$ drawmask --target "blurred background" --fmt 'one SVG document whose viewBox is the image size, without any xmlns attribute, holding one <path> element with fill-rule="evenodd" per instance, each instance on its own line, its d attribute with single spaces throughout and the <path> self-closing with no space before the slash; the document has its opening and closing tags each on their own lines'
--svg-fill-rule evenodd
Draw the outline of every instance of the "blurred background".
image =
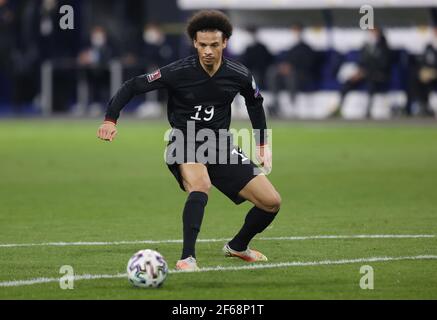
<svg viewBox="0 0 437 320">
<path fill-rule="evenodd" d="M 437 61 L 437 0 L 49 0 L 0 0 L 0 299 L 239 299 L 437 299 L 437 260 L 427 259 L 437 255 Z M 132 290 L 125 279 L 118 279 L 132 253 L 148 247 L 164 254 L 171 269 L 180 257 L 180 243 L 164 239 L 181 239 L 181 206 L 188 198 L 169 173 L 164 161 L 167 128 L 165 91 L 135 97 L 123 111 L 116 142 L 109 144 L 95 137 L 108 101 L 123 82 L 193 53 L 192 45 L 185 34 L 186 21 L 196 10 L 208 8 L 220 9 L 229 15 L 236 29 L 225 55 L 248 65 L 261 87 L 273 143 L 273 170 L 269 178 L 282 197 L 281 214 L 261 236 L 275 240 L 254 242 L 276 265 L 286 261 L 293 268 L 223 272 L 202 272 L 197 275 L 173 275 L 160 291 Z M 213 187 L 200 234 L 201 239 L 222 239 L 234 236 L 252 204 L 235 205 Z M 223 261 L 219 253 L 223 242 L 204 242 L 198 245 L 201 267 L 240 268 L 239 261 Z M 44 284 L 38 279 L 59 279 L 61 265 L 73 265 L 75 275 L 111 278 L 77 282 L 74 290 L 60 290 L 57 282 Z M 362 290 L 359 286 L 359 263 L 340 265 L 346 261 L 370 261 L 375 268 L 375 290 Z M 236 97 L 232 110 L 235 130 L 250 126 L 242 97 Z M 60 28 L 62 5 L 74 8 L 74 30 Z M 360 11 L 362 4 L 374 7 L 374 31 L 360 29 L 360 22 L 369 22 Z M 235 139 L 249 155 L 251 145 Z M 314 266 L 314 261 L 329 261 L 336 264 Z M 295 261 L 308 263 L 311 267 L 296 267 Z M 393 261 L 377 262 L 379 256 Z"/>
<path fill-rule="evenodd" d="M 99 117 L 103 115 L 107 102 L 125 80 L 150 71 L 193 53 L 191 44 L 185 34 L 185 23 L 195 10 L 208 8 L 221 9 L 230 16 L 235 26 L 235 32 L 226 53 L 228 57 L 238 59 L 253 71 L 265 97 L 265 108 L 269 117 L 284 119 L 324 119 L 328 118 L 359 119 L 435 118 L 437 107 L 437 0 L 408 0 L 379 1 L 339 0 L 237 0 L 162 0 L 158 1 L 138 0 L 0 0 L 0 118 L 65 116 L 70 117 Z M 160 118 L 165 116 L 165 92 L 153 92 L 133 99 L 123 112 L 128 116 L 142 118 Z M 375 29 L 371 30 L 360 30 L 360 7 L 366 4 L 373 5 Z M 59 25 L 62 5 L 70 5 L 74 10 L 74 30 L 62 30 Z M 242 100 L 239 96 L 234 102 L 233 117 L 238 118 L 248 117 Z"/>
</svg>

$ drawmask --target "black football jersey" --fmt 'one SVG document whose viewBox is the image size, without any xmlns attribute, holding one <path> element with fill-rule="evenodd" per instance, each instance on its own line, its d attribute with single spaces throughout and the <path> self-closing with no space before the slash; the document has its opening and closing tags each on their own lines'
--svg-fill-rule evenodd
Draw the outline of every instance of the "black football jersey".
<svg viewBox="0 0 437 320">
<path fill-rule="evenodd" d="M 266 119 L 263 107 L 263 98 L 251 73 L 245 66 L 238 62 L 223 57 L 222 65 L 212 77 L 202 68 L 197 54 L 175 62 L 152 73 L 140 76 L 127 81 L 111 100 L 106 113 L 106 119 L 116 122 L 122 109 L 130 100 L 133 96 L 158 89 L 166 89 L 168 93 L 168 119 L 171 126 L 184 131 L 189 121 L 195 121 L 196 130 L 207 128 L 217 132 L 221 129 L 229 129 L 231 121 L 231 105 L 238 92 L 244 97 L 249 115 L 254 129 L 259 129 L 261 134 L 256 136 L 257 144 L 263 144 L 265 140 Z"/>
</svg>

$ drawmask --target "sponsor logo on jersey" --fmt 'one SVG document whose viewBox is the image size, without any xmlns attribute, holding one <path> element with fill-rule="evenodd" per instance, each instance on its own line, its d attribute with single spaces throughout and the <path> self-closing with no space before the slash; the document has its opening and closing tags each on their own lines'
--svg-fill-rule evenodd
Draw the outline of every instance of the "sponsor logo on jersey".
<svg viewBox="0 0 437 320">
<path fill-rule="evenodd" d="M 154 72 L 147 75 L 147 79 L 149 83 L 153 82 L 161 78 L 162 77 L 161 72 L 162 71 L 158 70 Z"/>
</svg>

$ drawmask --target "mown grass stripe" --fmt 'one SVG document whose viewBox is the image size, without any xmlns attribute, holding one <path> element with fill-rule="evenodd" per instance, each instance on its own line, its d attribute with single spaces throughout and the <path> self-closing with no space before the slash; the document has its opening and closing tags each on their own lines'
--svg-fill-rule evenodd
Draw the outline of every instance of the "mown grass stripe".
<svg viewBox="0 0 437 320">
<path fill-rule="evenodd" d="M 122 241 L 98 242 L 46 242 L 44 243 L 0 244 L 0 248 L 32 247 L 33 246 L 62 246 L 60 247 L 69 246 L 101 246 L 124 245 L 147 244 L 183 243 L 181 239 L 171 239 L 167 240 L 144 240 Z M 382 235 L 326 235 L 304 236 L 276 237 L 265 237 L 257 238 L 254 240 L 269 241 L 292 241 L 307 240 L 330 239 L 404 239 L 427 238 L 435 238 L 435 235 L 425 235 L 427 234 L 419 235 Z M 223 242 L 231 240 L 228 238 L 219 238 L 217 239 L 199 239 L 198 242 L 203 243 Z"/>
<path fill-rule="evenodd" d="M 313 261 L 304 262 L 300 261 L 275 263 L 269 263 L 251 264 L 243 266 L 227 267 L 221 267 L 223 266 L 201 268 L 197 271 L 184 271 L 170 270 L 170 274 L 176 274 L 198 272 L 219 272 L 230 271 L 253 270 L 278 268 L 297 267 L 323 266 L 328 265 L 338 265 L 362 263 L 383 262 L 415 260 L 437 260 L 437 255 L 420 255 L 416 256 L 388 257 L 377 257 L 363 258 L 349 259 L 333 260 Z M 26 286 L 49 283 L 59 282 L 60 278 L 35 278 L 37 279 L 23 280 L 17 280 L 0 282 L 0 287 L 17 287 Z M 126 274 L 119 273 L 112 275 L 93 275 L 89 274 L 74 276 L 74 281 L 86 280 L 109 279 L 113 279 L 126 278 Z"/>
</svg>

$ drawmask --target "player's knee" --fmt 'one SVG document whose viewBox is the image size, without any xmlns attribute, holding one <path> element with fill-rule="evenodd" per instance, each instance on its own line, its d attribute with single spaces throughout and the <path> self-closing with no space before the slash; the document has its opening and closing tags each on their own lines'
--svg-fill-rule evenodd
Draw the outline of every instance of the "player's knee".
<svg viewBox="0 0 437 320">
<path fill-rule="evenodd" d="M 210 179 L 199 179 L 197 180 L 192 182 L 188 188 L 190 193 L 193 192 L 202 192 L 208 194 L 212 186 L 210 181 L 208 180 Z"/>
<path fill-rule="evenodd" d="M 279 193 L 276 192 L 270 196 L 263 201 L 263 210 L 264 210 L 270 213 L 275 213 L 279 212 L 281 205 L 282 200 L 279 194 Z"/>
</svg>

